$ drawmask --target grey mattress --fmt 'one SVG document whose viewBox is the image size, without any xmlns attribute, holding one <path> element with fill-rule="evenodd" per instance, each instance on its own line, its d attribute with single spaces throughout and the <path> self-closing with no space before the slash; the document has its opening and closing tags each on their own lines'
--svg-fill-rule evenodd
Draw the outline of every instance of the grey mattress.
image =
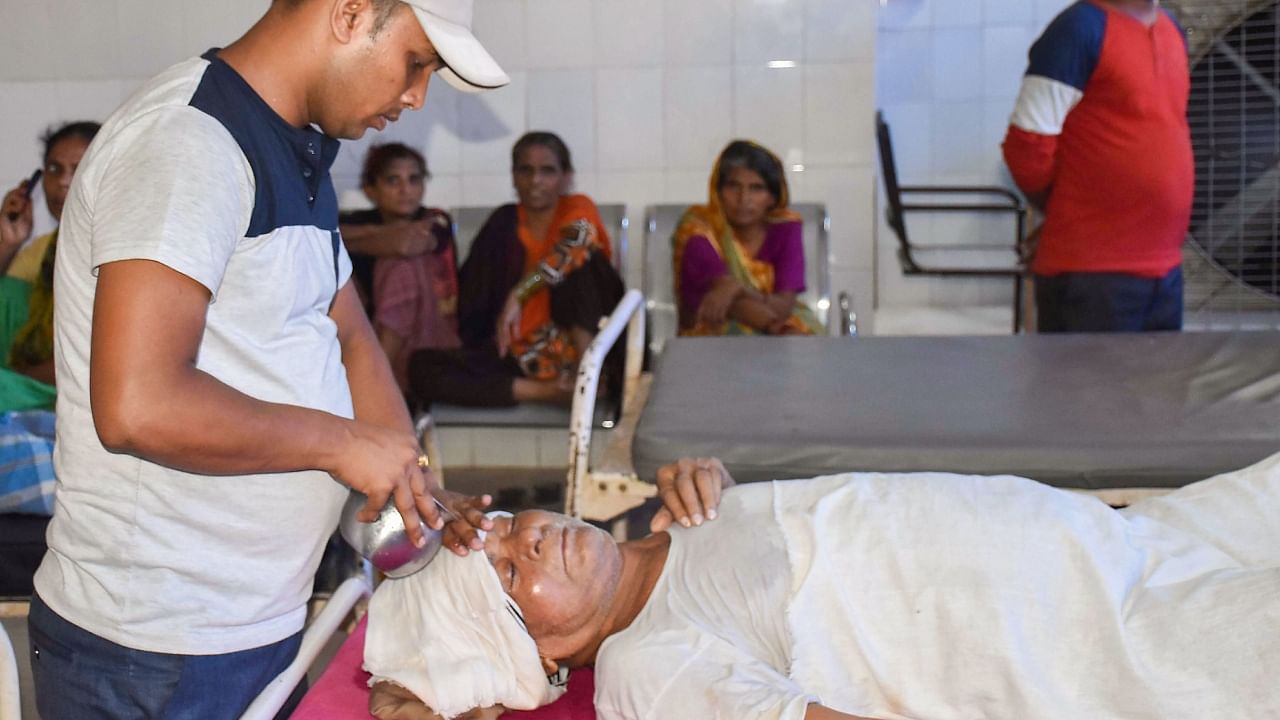
<svg viewBox="0 0 1280 720">
<path fill-rule="evenodd" d="M 659 466 L 681 456 L 719 456 L 739 481 L 805 477 L 848 471 L 940 471 L 981 474 L 1014 474 L 1069 488 L 1174 487 L 1252 463 L 1280 451 L 1280 332 L 1134 335 L 1038 335 L 1014 337 L 884 338 L 747 338 L 679 339 L 668 345 L 657 366 L 652 392 L 635 436 L 634 459 L 641 478 L 651 479 Z"/>
</svg>

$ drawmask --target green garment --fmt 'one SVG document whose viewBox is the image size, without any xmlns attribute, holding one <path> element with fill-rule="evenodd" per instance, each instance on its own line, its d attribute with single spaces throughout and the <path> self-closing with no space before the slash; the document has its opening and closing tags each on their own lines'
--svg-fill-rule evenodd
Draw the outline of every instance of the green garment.
<svg viewBox="0 0 1280 720">
<path fill-rule="evenodd" d="M 8 362 L 12 345 L 19 331 L 26 325 L 30 315 L 31 284 L 11 277 L 0 277 L 0 412 L 53 408 L 56 392 L 54 387 L 13 371 Z"/>
</svg>

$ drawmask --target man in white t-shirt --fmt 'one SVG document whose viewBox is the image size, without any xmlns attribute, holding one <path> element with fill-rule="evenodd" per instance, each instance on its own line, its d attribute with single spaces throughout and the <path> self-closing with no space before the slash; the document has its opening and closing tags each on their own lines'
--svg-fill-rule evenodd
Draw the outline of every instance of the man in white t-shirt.
<svg viewBox="0 0 1280 720">
<path fill-rule="evenodd" d="M 620 546 L 596 527 L 539 510 L 497 520 L 484 548 L 503 591 L 536 647 L 519 676 L 594 664 L 596 713 L 601 720 L 676 718 L 771 720 L 976 718 L 1157 720 L 1280 716 L 1280 633 L 1280 454 L 1249 468 L 1204 481 L 1116 512 L 1098 500 L 1018 478 L 922 474 L 855 474 L 739 486 L 725 491 L 717 520 L 695 529 L 676 527 Z M 414 717 L 405 687 L 435 698 L 439 687 L 503 688 L 504 683 L 476 681 L 477 662 L 456 663 L 424 647 L 425 663 L 394 655 L 398 643 L 381 641 L 375 623 L 408 628 L 416 624 L 373 615 L 365 650 L 365 665 L 382 680 L 372 704 L 387 717 Z M 452 622 L 453 647 L 486 647 L 469 623 Z M 682 481 L 688 516 L 717 504 Z M 509 690 L 506 695 L 479 700 L 483 707 L 526 696 Z M 412 578 L 385 583 L 379 594 L 396 592 Z M 421 627 L 443 632 L 425 616 Z M 458 565 L 472 560 L 450 557 L 442 562 Z M 714 461 L 708 479 L 723 471 Z"/>
<path fill-rule="evenodd" d="M 418 519 L 439 528 L 433 493 L 465 519 L 450 525 L 446 542 L 459 554 L 478 547 L 484 501 L 445 494 L 422 471 L 408 413 L 350 281 L 350 262 L 338 234 L 336 196 L 329 172 L 341 138 L 356 138 L 422 106 L 433 72 L 467 91 L 502 86 L 508 79 L 471 33 L 472 0 L 274 0 L 261 20 L 233 45 L 175 65 L 147 83 L 111 116 L 83 160 L 64 212 L 56 269 L 57 473 L 56 510 L 48 532 L 49 551 L 37 573 L 29 627 L 38 706 L 43 718 L 236 717 L 296 653 L 314 571 L 350 487 L 367 495 L 366 520 L 392 498 L 419 540 Z"/>
</svg>

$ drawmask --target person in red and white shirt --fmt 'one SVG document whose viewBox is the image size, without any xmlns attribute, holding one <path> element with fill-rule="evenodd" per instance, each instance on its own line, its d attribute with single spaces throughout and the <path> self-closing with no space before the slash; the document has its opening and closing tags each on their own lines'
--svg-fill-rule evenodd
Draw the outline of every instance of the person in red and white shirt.
<svg viewBox="0 0 1280 720">
<path fill-rule="evenodd" d="M 1181 27 L 1155 0 L 1081 0 L 1060 13 L 1031 48 L 1029 65 L 1002 150 L 1017 185 L 1046 215 L 1033 265 L 1040 332 L 1106 332 L 1180 330 L 1182 323 L 1181 247 L 1189 225 L 1194 183 L 1194 162 L 1186 113 L 1190 82 L 1187 43 Z"/>
</svg>

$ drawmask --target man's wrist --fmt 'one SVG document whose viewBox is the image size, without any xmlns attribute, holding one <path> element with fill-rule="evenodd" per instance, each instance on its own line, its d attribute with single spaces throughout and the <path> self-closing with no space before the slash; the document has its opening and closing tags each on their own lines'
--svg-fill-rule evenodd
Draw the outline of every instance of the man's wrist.
<svg viewBox="0 0 1280 720">
<path fill-rule="evenodd" d="M 353 436 L 351 425 L 354 421 L 334 416 L 328 416 L 332 421 L 318 433 L 316 439 L 320 441 L 314 449 L 315 468 L 336 475 L 339 460 L 346 454 L 346 450 Z"/>
</svg>

